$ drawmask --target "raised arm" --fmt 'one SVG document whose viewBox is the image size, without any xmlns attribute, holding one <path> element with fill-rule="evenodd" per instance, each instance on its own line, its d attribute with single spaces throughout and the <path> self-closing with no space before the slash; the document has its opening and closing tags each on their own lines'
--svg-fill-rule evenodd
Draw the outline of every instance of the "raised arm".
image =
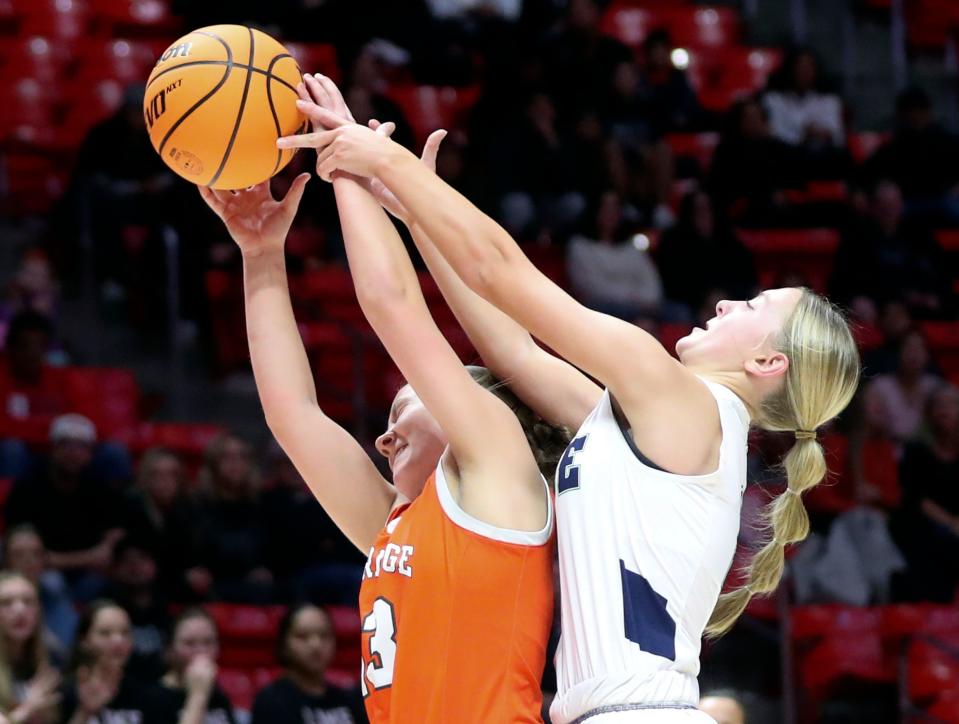
<svg viewBox="0 0 959 724">
<path fill-rule="evenodd" d="M 486 522 L 506 528 L 540 529 L 544 522 L 543 488 L 536 463 L 520 424 L 513 412 L 492 393 L 477 385 L 440 332 L 430 314 L 409 256 L 392 222 L 360 179 L 338 174 L 332 179 L 354 286 L 363 312 L 409 384 L 446 434 L 459 472 L 460 487 L 457 496 L 466 511 Z M 338 90 L 322 77 L 306 80 L 312 94 L 329 107 L 343 103 Z M 341 118 L 348 113 L 344 105 L 339 109 Z"/>
<path fill-rule="evenodd" d="M 407 226 L 426 265 L 458 321 L 492 373 L 509 384 L 510 388 L 520 399 L 545 420 L 575 432 L 582 424 L 602 395 L 602 390 L 585 375 L 568 363 L 539 347 L 528 332 L 512 319 L 470 289 L 458 276 L 436 247 L 421 224 L 416 223 L 394 194 L 377 179 L 370 179 L 369 189 L 383 207 Z M 421 159 L 426 168 L 434 172 L 437 153 L 446 131 L 435 131 L 427 140 Z M 379 124 L 373 120 L 369 127 L 379 131 Z"/>
<path fill-rule="evenodd" d="M 394 488 L 383 479 L 364 450 L 349 434 L 323 413 L 318 404 L 313 378 L 291 305 L 284 255 L 284 242 L 309 176 L 304 173 L 296 179 L 284 200 L 274 201 L 267 181 L 246 191 L 224 192 L 201 188 L 201 196 L 226 225 L 243 255 L 245 301 L 248 339 L 256 384 L 268 426 L 308 485 L 312 493 L 342 531 L 362 552 L 367 552 L 398 498 Z"/>
<path fill-rule="evenodd" d="M 313 146 L 321 149 L 319 172 L 324 176 L 337 169 L 379 178 L 398 198 L 467 285 L 569 361 L 610 388 L 636 430 L 661 413 L 680 424 L 693 413 L 705 418 L 703 431 L 709 436 L 719 428 L 711 395 L 696 377 L 670 356 L 653 336 L 630 324 L 585 308 L 535 268 L 508 233 L 425 167 L 407 150 L 363 127 L 352 124 L 321 133 L 281 139 L 280 146 Z"/>
</svg>

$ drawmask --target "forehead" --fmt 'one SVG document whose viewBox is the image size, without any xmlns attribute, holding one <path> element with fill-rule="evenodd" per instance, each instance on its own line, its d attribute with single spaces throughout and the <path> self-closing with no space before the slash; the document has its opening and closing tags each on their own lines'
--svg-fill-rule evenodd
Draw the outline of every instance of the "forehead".
<svg viewBox="0 0 959 724">
<path fill-rule="evenodd" d="M 95 617 L 94 628 L 100 628 L 124 626 L 128 625 L 128 617 L 124 610 L 117 607 L 110 606 L 99 611 Z"/>
<path fill-rule="evenodd" d="M 332 626 L 326 613 L 320 609 L 316 608 L 308 608 L 299 612 L 296 617 L 293 628 L 296 630 L 300 630 L 316 628 L 326 629 Z"/>
<path fill-rule="evenodd" d="M 390 418 L 392 419 L 395 415 L 396 411 L 403 405 L 419 401 L 418 398 L 412 387 L 408 383 L 397 392 L 390 409 Z"/>
<path fill-rule="evenodd" d="M 184 636 L 215 635 L 215 629 L 211 622 L 205 618 L 196 615 L 181 622 L 177 628 L 176 633 L 178 637 Z"/>
<path fill-rule="evenodd" d="M 11 578 L 0 584 L 0 597 L 7 597 L 27 595 L 33 593 L 33 587 L 26 581 L 20 578 Z"/>
</svg>

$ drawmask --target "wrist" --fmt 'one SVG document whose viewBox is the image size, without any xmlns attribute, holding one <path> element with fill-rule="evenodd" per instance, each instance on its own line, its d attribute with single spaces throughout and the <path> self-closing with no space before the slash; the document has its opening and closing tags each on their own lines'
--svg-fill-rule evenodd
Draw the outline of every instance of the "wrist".
<svg viewBox="0 0 959 724">
<path fill-rule="evenodd" d="M 281 258 L 285 258 L 285 243 L 263 242 L 255 248 L 249 249 L 241 249 L 241 256 L 245 264 L 247 261 Z"/>
<path fill-rule="evenodd" d="M 406 149 L 398 144 L 391 142 L 386 153 L 382 154 L 376 161 L 374 169 L 374 176 L 382 180 L 397 172 L 402 170 L 403 166 L 411 160 L 415 163 L 419 165 L 420 161 Z"/>
</svg>

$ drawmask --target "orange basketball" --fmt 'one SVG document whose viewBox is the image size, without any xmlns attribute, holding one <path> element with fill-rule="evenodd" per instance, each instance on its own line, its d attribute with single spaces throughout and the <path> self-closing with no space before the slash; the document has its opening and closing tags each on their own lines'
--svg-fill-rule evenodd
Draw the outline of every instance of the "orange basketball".
<svg viewBox="0 0 959 724">
<path fill-rule="evenodd" d="M 195 30 L 179 39 L 163 53 L 148 79 L 144 102 L 144 113 L 151 142 L 166 164 L 180 176 L 193 183 L 218 189 L 240 189 L 262 182 L 279 172 L 292 158 L 294 151 L 276 149 L 276 138 L 305 130 L 306 120 L 296 107 L 296 86 L 301 80 L 300 68 L 289 52 L 273 38 L 255 29 L 236 25 L 216 25 Z"/>
</svg>

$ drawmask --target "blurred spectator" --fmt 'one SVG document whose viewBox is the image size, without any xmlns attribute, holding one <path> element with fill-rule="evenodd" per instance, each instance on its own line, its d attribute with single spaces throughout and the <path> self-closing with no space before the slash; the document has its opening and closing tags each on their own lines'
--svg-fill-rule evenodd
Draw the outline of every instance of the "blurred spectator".
<svg viewBox="0 0 959 724">
<path fill-rule="evenodd" d="M 898 472 L 898 458 L 901 451 L 900 442 L 894 435 L 887 418 L 887 408 L 881 393 L 867 388 L 864 394 L 859 395 L 858 406 L 860 410 L 858 422 L 848 435 L 847 464 L 852 490 L 844 490 L 849 505 L 856 504 L 875 506 L 888 511 L 896 509 L 901 499 L 901 489 Z M 810 493 L 811 499 L 838 495 L 843 480 L 841 475 L 839 486 L 821 486 Z"/>
<path fill-rule="evenodd" d="M 586 205 L 575 178 L 573 160 L 566 150 L 567 141 L 560 127 L 554 100 L 545 92 L 537 89 L 527 97 L 519 123 L 494 142 L 493 181 L 500 193 L 500 212 L 503 223 L 511 233 L 521 239 L 535 238 L 543 228 L 555 234 L 567 232 L 581 215 Z"/>
<path fill-rule="evenodd" d="M 633 52 L 619 41 L 603 33 L 600 29 L 601 9 L 597 0 L 570 0 L 566 7 L 566 15 L 555 30 L 545 37 L 544 64 L 547 71 L 550 93 L 563 113 L 585 106 L 597 107 L 616 67 L 623 62 L 630 62 L 633 58 Z"/>
<path fill-rule="evenodd" d="M 928 440 L 910 442 L 905 448 L 900 468 L 900 475 L 904 496 L 901 513 L 897 518 L 895 528 L 898 542 L 908 560 L 909 568 L 904 585 L 903 596 L 912 600 L 952 601 L 959 583 L 959 387 L 942 383 L 930 396 L 926 409 L 926 420 L 930 434 Z"/>
<path fill-rule="evenodd" d="M 81 228 L 89 223 L 89 231 L 95 240 L 96 268 L 109 298 L 131 294 L 138 304 L 150 305 L 150 292 L 157 292 L 154 304 L 139 311 L 148 321 L 154 311 L 163 320 L 164 275 L 156 273 L 158 263 L 162 265 L 162 245 L 151 239 L 151 233 L 164 224 L 171 223 L 171 205 L 163 202 L 173 186 L 174 176 L 150 144 L 143 112 L 144 87 L 133 85 L 125 91 L 123 102 L 115 114 L 92 128 L 79 148 L 72 182 L 79 209 Z"/>
<path fill-rule="evenodd" d="M 891 299 L 900 299 L 906 302 L 913 314 L 919 317 L 941 316 L 949 311 L 950 288 L 943 253 L 927 230 L 905 220 L 902 195 L 896 183 L 886 180 L 875 184 L 867 217 L 844 234 L 836 255 L 830 290 L 836 300 L 852 307 L 860 317 L 868 321 L 876 320 L 875 304 Z"/>
<path fill-rule="evenodd" d="M 27 521 L 34 525 L 49 551 L 48 559 L 51 566 L 64 572 L 77 598 L 87 600 L 96 596 L 103 585 L 103 573 L 110 564 L 114 545 L 123 535 L 123 513 L 115 497 L 101 479 L 93 476 L 91 466 L 96 435 L 96 428 L 89 419 L 77 414 L 68 414 L 56 418 L 50 428 L 51 453 L 48 461 L 29 476 L 16 481 L 7 503 L 6 520 L 8 528 Z"/>
<path fill-rule="evenodd" d="M 667 133 L 696 131 L 701 123 L 702 110 L 684 71 L 674 66 L 671 57 L 673 46 L 669 33 L 664 30 L 655 30 L 647 36 L 643 51 L 643 62 L 640 85 L 651 133 L 655 139 Z"/>
<path fill-rule="evenodd" d="M 758 100 L 750 99 L 734 103 L 724 119 L 720 142 L 715 152 L 710 172 L 709 188 L 721 214 L 737 219 L 740 223 L 752 225 L 773 225 L 781 217 L 784 200 L 781 192 L 801 180 L 800 164 L 797 151 L 771 135 L 766 113 Z"/>
<path fill-rule="evenodd" d="M 707 714 L 715 720 L 717 724 L 747 724 L 745 708 L 733 694 L 724 692 L 716 692 L 705 696 L 700 700 L 699 709 Z"/>
<path fill-rule="evenodd" d="M 163 672 L 162 656 L 170 625 L 166 595 L 158 585 L 157 563 L 152 552 L 136 538 L 136 534 L 129 534 L 119 542 L 115 548 L 105 595 L 125 610 L 130 618 L 133 649 L 129 667 L 130 673 L 143 680 L 157 679 Z"/>
<path fill-rule="evenodd" d="M 838 95 L 825 91 L 819 75 L 818 63 L 812 52 L 804 47 L 789 51 L 779 70 L 770 80 L 769 89 L 763 97 L 763 103 L 769 117 L 770 132 L 773 137 L 803 151 L 808 173 L 816 178 L 844 178 L 848 170 L 848 156 L 844 150 L 846 145 L 842 102 Z"/>
<path fill-rule="evenodd" d="M 174 624 L 168 653 L 169 669 L 161 679 L 157 698 L 158 704 L 156 713 L 158 721 L 175 722 L 182 724 L 235 724 L 232 703 L 216 683 L 219 648 L 217 627 L 211 616 L 201 608 L 186 609 L 178 616 Z"/>
<path fill-rule="evenodd" d="M 107 722 L 138 722 L 142 724 L 168 724 L 169 720 L 157 719 L 151 715 L 155 708 L 156 691 L 128 676 L 127 667 L 133 648 L 130 622 L 127 613 L 112 601 L 100 600 L 90 604 L 81 616 L 70 667 L 71 676 L 62 688 L 61 711 L 60 721 L 69 724 L 88 724 L 92 721 Z"/>
<path fill-rule="evenodd" d="M 55 720 L 57 698 L 56 693 L 60 678 L 49 659 L 44 641 L 44 629 L 37 589 L 34 584 L 18 573 L 0 572 L 0 712 L 14 722 L 27 722 L 31 724 L 46 724 Z"/>
<path fill-rule="evenodd" d="M 865 372 L 868 376 L 893 373 L 898 365 L 899 349 L 903 338 L 914 329 L 914 320 L 906 304 L 900 300 L 891 299 L 881 304 L 876 322 L 883 341 L 879 346 L 863 352 L 863 365 Z M 930 367 L 935 367 L 933 362 Z M 873 323 L 871 319 L 867 323 Z"/>
<path fill-rule="evenodd" d="M 3 305 L 6 317 L 28 310 L 52 318 L 57 314 L 59 302 L 59 283 L 55 278 L 46 254 L 40 250 L 34 249 L 25 253 L 15 274 L 8 287 Z"/>
<path fill-rule="evenodd" d="M 17 477 L 28 473 L 30 458 L 25 442 L 45 441 L 53 418 L 69 409 L 69 398 L 63 369 L 48 365 L 46 360 L 53 338 L 53 326 L 48 317 L 31 310 L 25 310 L 13 317 L 7 331 L 4 357 L 0 366 L 0 437 L 5 438 L 0 446 L 0 476 Z"/>
<path fill-rule="evenodd" d="M 484 16 L 495 16 L 508 21 L 514 21 L 519 18 L 522 8 L 522 0 L 425 0 L 432 15 L 438 19 L 447 19 L 471 15 Z"/>
<path fill-rule="evenodd" d="M 42 539 L 31 524 L 21 524 L 9 531 L 6 537 L 4 549 L 4 567 L 21 575 L 32 583 L 38 590 L 43 613 L 43 619 L 48 631 L 47 644 L 56 661 L 65 663 L 67 651 L 72 643 L 77 623 L 78 616 L 71 600 L 66 582 L 59 571 L 47 568 L 47 554 Z"/>
<path fill-rule="evenodd" d="M 672 304 L 671 315 L 679 321 L 691 320 L 703 305 L 710 290 L 721 290 L 719 296 L 732 299 L 749 299 L 754 295 L 757 285 L 756 269 L 752 255 L 726 225 L 717 220 L 711 200 L 705 192 L 694 189 L 682 198 L 677 225 L 663 233 L 655 255 L 662 280 L 666 299 Z"/>
<path fill-rule="evenodd" d="M 161 448 L 151 448 L 144 453 L 139 464 L 135 484 L 127 494 L 128 517 L 127 530 L 135 531 L 137 536 L 156 558 L 162 588 L 178 599 L 193 600 L 206 598 L 210 592 L 212 578 L 209 571 L 199 566 L 197 534 L 201 526 L 196 502 L 186 491 L 186 477 L 181 460 L 175 452 Z"/>
<path fill-rule="evenodd" d="M 567 268 L 573 288 L 580 299 L 591 308 L 629 320 L 644 316 L 656 316 L 662 301 L 662 286 L 655 265 L 647 252 L 649 242 L 645 236 L 632 234 L 625 217 L 621 198 L 614 191 L 607 191 L 600 196 L 589 222 L 590 226 L 586 234 L 574 236 L 570 241 L 567 252 Z"/>
<path fill-rule="evenodd" d="M 413 146 L 414 137 L 410 126 L 399 106 L 385 95 L 390 83 L 387 77 L 389 69 L 406 65 L 409 60 L 409 53 L 401 48 L 384 40 L 374 40 L 365 45 L 353 64 L 350 80 L 345 93 L 345 99 L 349 108 L 358 123 L 365 125 L 373 118 L 384 122 L 391 121 L 397 125 L 391 138 L 409 149 Z"/>
<path fill-rule="evenodd" d="M 262 497 L 262 513 L 267 538 L 269 568 L 278 578 L 277 584 L 283 592 L 283 598 L 290 600 L 309 600 L 316 603 L 354 605 L 358 595 L 364 558 L 336 526 L 316 500 L 292 463 L 276 445 L 271 447 L 272 467 L 271 486 Z"/>
<path fill-rule="evenodd" d="M 927 372 L 930 356 L 926 340 L 919 331 L 914 330 L 905 336 L 900 345 L 897 369 L 894 373 L 880 375 L 868 382 L 864 393 L 868 400 L 867 405 L 875 405 L 876 417 L 890 438 L 900 443 L 908 442 L 920 432 L 925 408 L 931 394 L 940 383 L 939 378 Z"/>
<path fill-rule="evenodd" d="M 289 610 L 280 623 L 277 640 L 277 661 L 282 666 L 284 675 L 258 693 L 254 703 L 251 724 L 301 724 L 305 721 L 333 721 L 359 724 L 367 720 L 359 697 L 328 683 L 326 679 L 326 671 L 334 655 L 336 642 L 331 619 L 323 609 L 309 604 L 302 604 Z"/>
<path fill-rule="evenodd" d="M 901 92 L 896 101 L 896 123 L 893 137 L 874 154 L 861 169 L 862 178 L 868 182 L 877 179 L 892 179 L 902 190 L 909 213 L 931 223 L 956 224 L 959 220 L 959 198 L 956 193 L 959 182 L 959 140 L 935 122 L 930 97 L 920 88 L 911 88 Z"/>
<path fill-rule="evenodd" d="M 261 499 L 259 474 L 254 465 L 249 444 L 235 435 L 223 434 L 210 443 L 205 453 L 205 461 L 200 473 L 199 552 L 201 565 L 210 572 L 213 582 L 212 591 L 216 598 L 235 602 L 268 603 L 273 599 L 273 576 L 267 567 L 267 540 L 260 504 Z"/>
</svg>

